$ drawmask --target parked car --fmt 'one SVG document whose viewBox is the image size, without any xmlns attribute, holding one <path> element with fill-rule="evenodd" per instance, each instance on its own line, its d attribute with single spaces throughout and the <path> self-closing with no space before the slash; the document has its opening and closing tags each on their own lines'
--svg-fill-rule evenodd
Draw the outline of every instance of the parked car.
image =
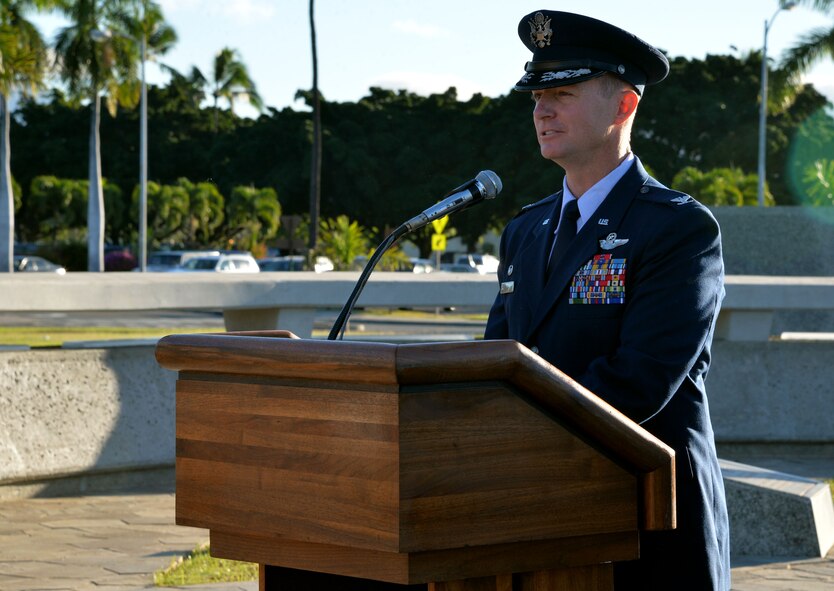
<svg viewBox="0 0 834 591">
<path fill-rule="evenodd" d="M 65 274 L 67 269 L 39 256 L 15 255 L 13 259 L 14 272 L 49 272 L 59 274 Z"/>
<path fill-rule="evenodd" d="M 493 255 L 485 254 L 471 253 L 469 254 L 458 255 L 455 259 L 454 264 L 463 265 L 468 265 L 475 269 L 479 274 L 497 273 L 499 263 L 499 259 Z"/>
<path fill-rule="evenodd" d="M 413 257 L 409 257 L 408 263 L 404 263 L 399 270 L 403 272 L 411 272 L 417 274 L 422 274 L 434 272 L 435 268 L 433 261 L 428 259 Z"/>
<path fill-rule="evenodd" d="M 306 258 L 300 255 L 292 255 L 288 256 L 268 257 L 257 261 L 261 271 L 301 271 L 305 270 Z M 326 272 L 335 270 L 333 263 L 327 256 L 316 256 L 314 263 L 314 271 L 318 273 Z"/>
<path fill-rule="evenodd" d="M 259 273 L 260 269 L 256 260 L 251 255 L 245 254 L 220 254 L 216 255 L 200 256 L 189 258 L 185 263 L 174 269 L 175 272 L 198 272 L 203 271 L 229 273 Z"/>
<path fill-rule="evenodd" d="M 171 271 L 183 265 L 189 260 L 196 257 L 211 256 L 216 256 L 222 254 L 218 251 L 214 250 L 172 250 L 168 251 L 156 251 L 151 253 L 148 258 L 146 267 L 148 272 L 164 272 Z"/>
<path fill-rule="evenodd" d="M 471 273 L 478 273 L 478 271 L 475 267 L 468 264 L 446 263 L 441 264 L 439 271 L 444 272 Z"/>
</svg>

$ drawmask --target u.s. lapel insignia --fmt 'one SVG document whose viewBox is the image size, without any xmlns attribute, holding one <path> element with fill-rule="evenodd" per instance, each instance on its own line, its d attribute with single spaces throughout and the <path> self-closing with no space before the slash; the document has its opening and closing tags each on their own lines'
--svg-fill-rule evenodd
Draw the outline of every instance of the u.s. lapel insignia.
<svg viewBox="0 0 834 591">
<path fill-rule="evenodd" d="M 607 218 L 600 218 L 598 221 L 598 225 L 607 226 L 609 225 L 609 219 Z"/>
<path fill-rule="evenodd" d="M 611 250 L 617 247 L 628 243 L 629 239 L 618 239 L 616 233 L 611 233 L 604 239 L 599 241 L 600 247 L 604 250 Z"/>
<path fill-rule="evenodd" d="M 502 282 L 500 285 L 500 289 L 499 291 L 501 295 L 513 293 L 514 289 L 514 284 L 513 280 L 508 282 Z"/>
<path fill-rule="evenodd" d="M 553 32 L 550 26 L 551 22 L 551 18 L 546 18 L 541 12 L 537 12 L 533 17 L 533 19 L 528 21 L 531 30 L 530 37 L 533 44 L 540 48 L 550 45 Z"/>
<path fill-rule="evenodd" d="M 676 203 L 679 205 L 682 205 L 688 203 L 693 200 L 691 196 L 685 195 L 684 195 L 671 199 L 671 202 Z"/>
</svg>

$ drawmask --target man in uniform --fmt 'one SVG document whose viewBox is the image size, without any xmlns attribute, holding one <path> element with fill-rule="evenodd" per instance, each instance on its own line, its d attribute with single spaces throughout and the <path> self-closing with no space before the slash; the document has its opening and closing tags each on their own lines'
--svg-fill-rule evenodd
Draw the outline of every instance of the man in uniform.
<svg viewBox="0 0 834 591">
<path fill-rule="evenodd" d="M 666 443 L 676 451 L 677 529 L 640 534 L 640 560 L 615 564 L 616 589 L 725 591 L 730 588 L 728 519 L 722 478 L 717 459 L 704 384 L 710 361 L 710 345 L 724 289 L 719 227 L 710 212 L 688 195 L 668 189 L 648 175 L 630 147 L 631 126 L 645 87 L 660 82 L 669 73 L 668 61 L 660 51 L 631 34 L 599 20 L 564 12 L 538 11 L 522 18 L 518 30 L 522 41 L 534 54 L 515 90 L 530 92 L 534 101 L 533 118 L 542 156 L 561 166 L 566 174 L 562 190 L 525 208 L 507 225 L 500 244 L 499 291 L 488 320 L 485 338 L 518 340 Z"/>
</svg>

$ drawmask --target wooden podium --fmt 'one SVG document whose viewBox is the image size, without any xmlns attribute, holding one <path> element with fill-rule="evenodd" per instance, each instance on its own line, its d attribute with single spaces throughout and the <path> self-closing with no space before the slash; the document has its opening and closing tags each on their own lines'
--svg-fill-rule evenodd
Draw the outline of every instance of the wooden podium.
<svg viewBox="0 0 834 591">
<path fill-rule="evenodd" d="M 399 345 L 298 339 L 284 331 L 201 335 L 173 335 L 160 340 L 155 353 L 160 365 L 179 372 L 176 390 L 176 524 L 210 529 L 212 555 L 260 563 L 260 589 L 393 589 L 535 591 L 550 589 L 612 590 L 613 562 L 638 559 L 640 531 L 675 527 L 674 451 L 519 343 L 508 341 Z"/>
</svg>

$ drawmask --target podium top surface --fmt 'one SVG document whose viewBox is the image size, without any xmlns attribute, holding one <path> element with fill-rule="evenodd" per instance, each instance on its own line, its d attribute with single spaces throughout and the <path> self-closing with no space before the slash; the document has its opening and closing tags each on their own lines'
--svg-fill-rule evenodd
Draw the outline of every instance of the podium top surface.
<svg viewBox="0 0 834 591">
<path fill-rule="evenodd" d="M 231 333 L 171 335 L 160 340 L 156 350 L 157 361 L 165 368 L 180 372 L 248 376 L 282 379 L 325 380 L 356 384 L 370 384 L 395 388 L 442 383 L 500 381 L 509 383 L 562 421 L 568 423 L 620 459 L 636 472 L 647 473 L 666 468 L 674 462 L 675 451 L 565 374 L 516 341 L 504 340 L 396 345 L 381 343 L 300 339 L 285 331 L 254 331 Z"/>
</svg>

